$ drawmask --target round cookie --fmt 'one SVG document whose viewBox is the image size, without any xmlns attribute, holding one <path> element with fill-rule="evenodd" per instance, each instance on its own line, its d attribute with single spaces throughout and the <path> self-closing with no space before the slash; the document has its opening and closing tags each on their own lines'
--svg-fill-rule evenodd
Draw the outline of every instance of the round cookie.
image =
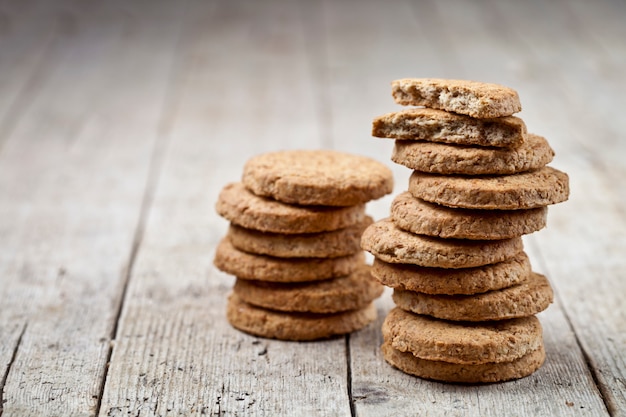
<svg viewBox="0 0 626 417">
<path fill-rule="evenodd" d="M 430 174 L 414 171 L 409 180 L 409 190 L 412 195 L 427 201 L 451 207 L 474 209 L 492 209 L 511 210 L 535 208 L 566 201 L 569 194 L 568 175 L 549 166 L 536 170 L 511 175 L 497 176 L 446 176 L 435 174 Z"/>
<path fill-rule="evenodd" d="M 286 258 L 299 257 L 316 257 L 321 258 L 347 256 L 360 251 L 360 238 L 366 227 L 373 223 L 373 219 L 367 216 L 363 222 L 334 231 L 308 234 L 294 234 L 288 235 L 263 232 L 242 228 L 231 223 L 227 235 L 233 246 L 240 250 L 252 253 Z"/>
<path fill-rule="evenodd" d="M 466 295 L 481 293 L 509 287 L 525 281 L 531 276 L 531 265 L 528 257 L 524 252 L 520 252 L 511 259 L 497 263 L 473 268 L 455 269 L 432 268 L 403 264 L 393 264 L 384 262 L 379 259 L 374 260 L 372 268 L 372 275 L 384 285 L 395 288 L 429 294 Z"/>
<path fill-rule="evenodd" d="M 531 352 L 524 356 L 511 362 L 477 364 L 479 365 L 456 364 L 440 361 L 432 361 L 418 358 L 407 352 L 401 352 L 393 348 L 389 342 L 385 342 L 381 347 L 384 359 L 391 365 L 408 374 L 431 380 L 456 383 L 489 383 L 500 382 L 522 378 L 532 374 L 541 367 L 545 360 L 545 353 L 543 344 L 536 350 Z"/>
<path fill-rule="evenodd" d="M 522 210 L 479 210 L 452 208 L 428 202 L 414 197 L 407 191 L 396 196 L 391 206 L 391 217 L 396 226 L 402 229 L 413 233 L 444 238 L 449 238 L 479 240 L 498 240 L 516 237 L 540 230 L 546 226 L 547 216 L 547 207 L 540 207 Z"/>
<path fill-rule="evenodd" d="M 377 258 L 389 263 L 400 263 L 417 265 L 425 267 L 454 268 L 470 268 L 504 261 L 513 257 L 524 249 L 521 237 L 494 241 L 463 240 L 457 239 L 443 239 L 410 233 L 396 227 L 390 219 L 383 219 L 369 226 L 363 234 L 361 241 L 362 248 L 369 252 Z"/>
<path fill-rule="evenodd" d="M 223 272 L 245 279 L 276 282 L 301 282 L 321 280 L 348 275 L 357 270 L 365 261 L 364 253 L 360 252 L 345 257 L 329 258 L 280 258 L 247 253 L 233 247 L 228 238 L 224 238 L 217 247 L 214 260 L 214 265 Z"/>
<path fill-rule="evenodd" d="M 395 289 L 393 295 L 393 299 L 397 306 L 405 310 L 446 320 L 461 321 L 478 321 L 501 320 L 534 315 L 546 309 L 553 300 L 553 291 L 546 277 L 537 273 L 532 273 L 528 280 L 520 284 L 507 288 L 474 295 L 431 295 L 410 291 Z"/>
<path fill-rule="evenodd" d="M 393 179 L 391 170 L 384 165 L 370 158 L 329 150 L 292 150 L 262 154 L 252 158 L 244 166 L 242 181 L 253 193 L 288 203 L 304 205 L 349 206 L 365 203 L 391 193 L 393 189 Z"/>
<path fill-rule="evenodd" d="M 421 359 L 463 364 L 475 364 L 505 362 L 510 362 L 538 349 L 542 342 L 542 326 L 535 316 L 491 322 L 461 323 L 437 319 L 427 316 L 414 314 L 396 307 L 389 312 L 382 326 L 383 337 L 393 348 L 403 352 L 409 352 Z"/>
<path fill-rule="evenodd" d="M 554 154 L 546 139 L 538 135 L 528 134 L 522 144 L 518 147 L 496 148 L 491 148 L 476 146 L 460 146 L 441 143 L 416 141 L 396 141 L 391 159 L 397 163 L 418 171 L 442 174 L 453 174 L 476 175 L 510 174 L 538 169 L 552 161 Z"/>
<path fill-rule="evenodd" d="M 371 275 L 369 265 L 363 265 L 358 270 L 347 276 L 322 281 L 298 284 L 269 283 L 265 282 L 237 279 L 233 290 L 238 297 L 247 303 L 264 308 L 281 311 L 293 312 L 332 313 L 363 308 L 383 293 L 383 287 Z"/>
<path fill-rule="evenodd" d="M 253 306 L 244 302 L 235 294 L 230 295 L 227 305 L 227 319 L 233 327 L 250 334 L 267 338 L 301 341 L 321 339 L 353 332 L 364 327 L 376 319 L 377 313 L 375 306 L 371 303 L 364 308 L 331 314 L 291 313 L 279 312 Z"/>
<path fill-rule="evenodd" d="M 216 211 L 223 217 L 237 225 L 250 229 L 268 232 L 288 234 L 314 233 L 335 230 L 363 222 L 365 218 L 365 205 L 363 204 L 348 207 L 333 207 L 299 206 L 291 205 L 255 195 L 244 187 L 242 183 L 232 183 L 225 186 L 221 191 L 216 204 Z"/>
</svg>

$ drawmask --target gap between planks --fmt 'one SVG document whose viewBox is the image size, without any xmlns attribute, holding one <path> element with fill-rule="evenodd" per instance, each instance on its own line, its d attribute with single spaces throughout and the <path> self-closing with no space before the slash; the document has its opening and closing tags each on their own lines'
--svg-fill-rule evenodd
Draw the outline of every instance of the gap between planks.
<svg viewBox="0 0 626 417">
<path fill-rule="evenodd" d="M 27 321 L 22 327 L 22 329 L 19 335 L 14 348 L 10 359 L 8 363 L 4 374 L 0 383 L 0 416 L 2 416 L 4 409 L 4 390 L 7 379 L 12 367 L 13 363 L 14 363 L 25 332 L 28 325 Z"/>
<path fill-rule="evenodd" d="M 351 417 L 356 417 L 356 413 L 355 406 L 352 389 L 352 364 L 350 342 L 350 333 L 345 336 L 345 348 L 346 370 L 346 377 L 347 391 L 349 404 L 349 408 Z"/>
</svg>

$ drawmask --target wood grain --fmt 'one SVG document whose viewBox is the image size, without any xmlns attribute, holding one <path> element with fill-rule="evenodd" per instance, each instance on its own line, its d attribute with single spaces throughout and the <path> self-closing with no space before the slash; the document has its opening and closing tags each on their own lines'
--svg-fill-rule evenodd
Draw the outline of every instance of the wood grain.
<svg viewBox="0 0 626 417">
<path fill-rule="evenodd" d="M 176 94 L 178 116 L 173 119 L 164 163 L 131 279 L 107 378 L 100 415 L 298 415 L 350 415 L 347 382 L 346 346 L 343 338 L 313 343 L 290 343 L 256 338 L 233 329 L 225 320 L 226 299 L 235 279 L 219 272 L 212 265 L 213 252 L 219 240 L 226 232 L 227 222 L 215 214 L 214 205 L 221 186 L 240 177 L 244 162 L 252 154 L 280 147 L 314 147 L 321 142 L 316 130 L 315 95 L 309 83 L 308 63 L 302 53 L 304 38 L 296 35 L 300 16 L 293 4 L 270 2 L 247 4 L 224 2 L 214 8 L 206 4 L 195 4 L 190 12 L 193 21 L 185 38 L 179 89 Z M 247 44 L 245 54 L 233 53 Z M 209 41 L 219 35 L 219 46 Z M 251 77 L 250 68 L 263 77 Z M 282 82 L 294 87 L 281 90 Z M 245 117 L 246 123 L 238 123 L 238 116 Z M 224 79 L 238 81 L 224 85 Z M 297 106 L 285 107 L 292 100 Z"/>
<path fill-rule="evenodd" d="M 0 3 L 0 356 L 0 415 L 369 415 L 626 415 L 626 311 L 623 307 L 626 237 L 625 141 L 626 53 L 626 3 L 614 0 L 545 2 L 364 0 L 266 0 L 91 2 L 32 0 Z M 528 130 L 546 137 L 557 153 L 552 165 L 570 174 L 571 200 L 550 208 L 547 229 L 524 238 L 534 269 L 549 276 L 557 301 L 541 315 L 548 359 L 538 372 L 520 381 L 484 386 L 461 386 L 424 381 L 395 370 L 382 360 L 380 324 L 392 304 L 389 291 L 378 301 L 379 322 L 346 338 L 310 343 L 288 343 L 255 338 L 236 331 L 225 320 L 225 299 L 235 279 L 213 269 L 214 248 L 228 226 L 212 207 L 222 186 L 239 179 L 244 162 L 255 154 L 283 149 L 330 148 L 370 156 L 389 165 L 396 178 L 394 195 L 406 190 L 410 170 L 390 162 L 393 141 L 370 137 L 372 118 L 399 109 L 390 96 L 390 80 L 405 77 L 449 77 L 503 83 L 519 91 Z M 369 204 L 367 211 L 377 219 L 388 216 L 392 195 Z"/>
<path fill-rule="evenodd" d="M 550 416 L 561 415 L 566 416 L 581 410 L 596 415 L 608 415 L 577 345 L 576 340 L 561 312 L 559 305 L 553 305 L 539 317 L 544 329 L 544 341 L 546 346 L 547 360 L 540 370 L 525 379 L 498 384 L 467 386 L 427 381 L 405 374 L 387 364 L 382 357 L 379 347 L 382 343 L 381 327 L 382 319 L 394 304 L 387 298 L 379 302 L 379 322 L 377 326 L 351 336 L 351 354 L 353 378 L 353 398 L 357 415 L 374 416 L 384 413 L 391 416 L 432 414 L 437 415 L 502 415 L 504 409 L 515 415 Z"/>
<path fill-rule="evenodd" d="M 0 74 L 0 139 L 0 149 L 3 142 L 14 128 L 22 113 L 37 92 L 42 82 L 42 78 L 49 74 L 47 61 L 55 56 L 54 49 L 55 43 L 62 31 L 62 22 L 68 15 L 55 13 L 55 7 L 44 1 L 34 2 L 6 2 L 0 5 Z"/>
<path fill-rule="evenodd" d="M 625 152 L 623 141 L 617 143 L 615 139 L 626 126 L 624 119 L 616 116 L 614 103 L 623 101 L 624 85 L 612 72 L 613 60 L 611 54 L 625 47 L 591 35 L 597 33 L 619 36 L 623 28 L 605 15 L 604 4 L 597 10 L 581 8 L 581 3 L 569 3 L 558 6 L 543 4 L 541 13 L 535 14 L 509 3 L 498 8 L 500 16 L 514 14 L 529 24 L 524 28 L 517 21 L 510 22 L 511 41 L 527 52 L 527 59 L 541 69 L 554 94 L 547 94 L 537 84 L 525 79 L 519 81 L 521 89 L 529 92 L 523 117 L 533 129 L 545 129 L 557 153 L 554 163 L 570 173 L 571 193 L 570 202 L 550 208 L 548 229 L 530 237 L 529 241 L 537 250 L 537 261 L 551 278 L 565 313 L 596 379 L 608 409 L 612 415 L 622 415 L 626 409 L 625 382 L 626 368 L 623 353 L 626 349 L 626 312 L 621 306 L 626 287 L 622 277 L 626 268 L 626 260 L 616 254 L 624 251 L 624 195 L 622 188 L 615 186 L 626 173 L 623 162 L 617 160 L 616 156 Z M 569 62 L 567 71 L 563 71 L 562 62 Z M 543 39 L 553 40 L 547 46 Z M 621 14 L 626 10 L 621 4 Z"/>
<path fill-rule="evenodd" d="M 125 280 L 125 270 L 131 251 L 157 128 L 157 123 L 167 84 L 171 53 L 167 54 L 169 39 L 161 44 L 151 18 L 141 19 L 137 10 L 94 4 L 92 9 L 81 10 L 73 31 L 54 48 L 54 59 L 48 63 L 46 79 L 5 143 L 0 159 L 1 227 L 3 231 L 1 265 L 3 284 L 1 299 L 2 361 L 6 376 L 3 387 L 3 415 L 93 415 L 99 398 L 110 347 L 110 341 Z M 178 23 L 174 21 L 157 28 L 168 39 Z M 138 83 L 133 73 L 142 69 L 142 82 Z M 72 6 L 58 4 L 62 11 Z"/>
<path fill-rule="evenodd" d="M 570 415 L 573 406 L 601 415 L 607 412 L 594 382 L 594 377 L 587 369 L 586 357 L 581 350 L 561 304 L 557 302 L 543 316 L 547 350 L 549 359 L 540 372 L 527 379 L 502 385 L 449 391 L 445 385 L 420 381 L 386 368 L 373 375 L 372 371 L 382 359 L 379 351 L 374 351 L 368 341 L 374 335 L 360 333 L 351 337 L 352 377 L 353 397 L 357 414 L 370 415 L 390 414 L 403 415 L 408 410 L 417 414 L 432 412 L 434 408 L 441 413 L 466 413 L 472 415 L 498 414 L 497 404 L 507 404 L 522 415 Z M 349 36 L 343 33 L 343 28 L 331 33 L 333 39 L 331 61 L 347 53 L 352 47 L 349 37 L 374 36 L 365 32 L 375 25 L 396 40 L 392 45 L 371 39 L 368 44 L 370 56 L 383 57 L 387 55 L 399 57 L 393 69 L 413 66 L 423 71 L 433 68 L 444 68 L 442 72 L 453 78 L 488 79 L 524 89 L 527 83 L 501 68 L 507 59 L 513 59 L 516 48 L 524 49 L 511 40 L 505 44 L 497 42 L 489 30 L 491 14 L 488 10 L 461 2 L 430 3 L 424 2 L 414 5 L 411 14 L 407 14 L 403 2 L 387 2 L 386 7 L 396 26 L 384 20 L 385 16 L 367 10 L 370 4 L 363 4 L 357 21 L 361 29 L 352 27 Z M 367 65 L 367 57 L 352 64 L 371 69 L 363 77 L 353 76 L 352 90 L 367 80 L 392 76 L 389 68 Z M 412 30 L 430 33 L 435 26 L 446 35 L 439 37 L 430 37 L 428 47 L 401 35 L 402 30 Z M 354 129 L 357 123 L 353 118 L 342 116 L 336 129 Z M 343 146 L 368 150 L 359 139 L 346 140 L 344 135 L 339 143 Z M 372 91 L 360 91 L 362 103 L 376 100 Z M 352 107 L 339 105 L 344 98 L 337 98 L 332 107 L 345 112 Z M 503 30 L 508 16 L 521 16 L 511 12 L 498 16 Z M 328 16 L 340 16 L 340 4 L 335 3 Z M 538 254 L 532 258 L 536 270 L 544 266 Z M 562 251 L 563 243 L 555 239 L 551 242 L 556 251 Z M 545 122 L 538 120 L 535 124 L 538 133 Z M 387 91 L 377 99 L 383 104 L 388 95 Z M 538 113 L 547 112 L 546 105 L 540 105 Z M 449 73 L 449 63 L 454 63 L 455 73 Z M 406 189 L 406 183 L 398 183 L 395 188 Z M 611 350 L 606 357 L 615 358 L 617 353 Z M 553 386 L 565 387 L 557 395 Z M 406 58 L 402 52 L 410 49 L 413 53 Z M 546 99 L 544 92 L 533 103 Z M 442 50 L 449 51 L 450 57 L 442 57 Z M 384 302 L 382 312 L 386 311 L 391 304 Z M 394 110 L 389 103 L 383 112 Z M 437 397 L 438 391 L 445 393 L 441 399 Z M 412 76 L 428 76 L 429 74 L 418 73 Z M 380 345 L 380 334 L 374 334 Z M 529 51 L 524 57 L 532 57 Z M 535 240 L 542 239 L 539 233 Z"/>
</svg>

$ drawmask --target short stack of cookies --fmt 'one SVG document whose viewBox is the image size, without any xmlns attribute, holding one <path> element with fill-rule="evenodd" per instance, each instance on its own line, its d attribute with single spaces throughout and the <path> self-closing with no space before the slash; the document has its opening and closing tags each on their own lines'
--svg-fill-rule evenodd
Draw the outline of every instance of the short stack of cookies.
<svg viewBox="0 0 626 417">
<path fill-rule="evenodd" d="M 467 81 L 436 79 L 403 79 L 392 82 L 392 95 L 398 104 L 412 107 L 375 118 L 372 136 L 396 139 L 392 160 L 414 170 L 410 178 L 408 191 L 396 196 L 391 206 L 391 216 L 368 227 L 362 238 L 362 247 L 374 255 L 373 275 L 385 285 L 394 288 L 393 300 L 396 304 L 383 323 L 383 355 L 388 362 L 403 371 L 426 379 L 464 383 L 487 383 L 521 378 L 535 372 L 545 360 L 541 325 L 535 315 L 552 303 L 553 293 L 547 278 L 532 271 L 528 256 L 524 253 L 521 236 L 546 227 L 547 206 L 567 200 L 569 191 L 567 174 L 547 166 L 555 154 L 543 137 L 527 133 L 525 123 L 513 114 L 521 110 L 518 94 L 514 90 L 499 85 Z"/>
<path fill-rule="evenodd" d="M 267 153 L 251 158 L 245 165 L 241 183 L 227 184 L 221 192 L 216 205 L 217 212 L 231 222 L 228 233 L 218 246 L 214 260 L 216 268 L 238 277 L 227 303 L 227 319 L 235 328 L 257 336 L 287 340 L 311 340 L 330 337 L 358 330 L 375 320 L 377 313 L 372 301 L 381 295 L 383 288 L 371 275 L 371 266 L 365 264 L 365 256 L 360 247 L 361 233 L 373 220 L 365 214 L 365 203 L 391 193 L 393 186 L 392 173 L 386 166 L 369 158 L 328 150 L 296 150 Z"/>
</svg>

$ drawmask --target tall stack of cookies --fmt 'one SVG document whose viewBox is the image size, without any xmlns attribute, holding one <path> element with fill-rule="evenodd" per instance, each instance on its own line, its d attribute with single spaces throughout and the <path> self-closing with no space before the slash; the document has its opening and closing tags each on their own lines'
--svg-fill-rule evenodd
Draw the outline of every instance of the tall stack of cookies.
<svg viewBox="0 0 626 417">
<path fill-rule="evenodd" d="M 391 217 L 368 226 L 362 238 L 362 247 L 374 255 L 373 275 L 385 285 L 394 288 L 393 299 L 396 304 L 383 323 L 383 356 L 392 365 L 407 373 L 428 379 L 452 382 L 483 383 L 509 380 L 531 375 L 545 360 L 541 325 L 535 315 L 552 303 L 553 293 L 547 278 L 532 271 L 528 256 L 524 253 L 521 236 L 546 227 L 547 206 L 567 200 L 569 191 L 567 174 L 547 166 L 555 154 L 543 137 L 527 133 L 525 123 L 513 114 L 521 110 L 518 94 L 514 90 L 495 84 L 443 79 L 403 79 L 392 82 L 392 94 L 398 104 L 412 107 L 376 118 L 373 123 L 373 136 L 396 139 L 392 160 L 413 169 L 407 192 L 397 195 L 391 206 Z"/>
<path fill-rule="evenodd" d="M 252 158 L 245 165 L 241 183 L 227 184 L 220 193 L 216 207 L 218 213 L 231 222 L 228 232 L 217 248 L 214 263 L 221 270 L 237 277 L 227 305 L 227 319 L 235 328 L 257 336 L 287 340 L 313 340 L 353 332 L 375 320 L 377 313 L 372 301 L 382 294 L 383 287 L 372 276 L 360 246 L 361 232 L 374 221 L 365 214 L 365 203 L 391 193 L 393 186 L 392 173 L 386 166 L 369 158 L 327 150 L 269 152 Z"/>
</svg>

